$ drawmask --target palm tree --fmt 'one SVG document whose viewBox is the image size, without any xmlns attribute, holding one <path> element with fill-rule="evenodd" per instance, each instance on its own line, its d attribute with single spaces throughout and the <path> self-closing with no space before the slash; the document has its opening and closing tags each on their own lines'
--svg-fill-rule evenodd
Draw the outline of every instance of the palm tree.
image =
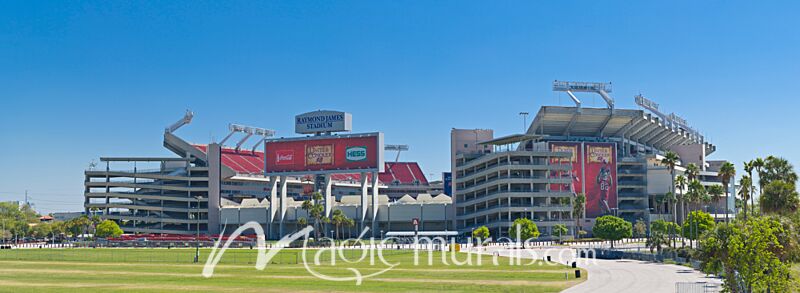
<svg viewBox="0 0 800 293">
<path fill-rule="evenodd" d="M 661 164 L 666 165 L 669 169 L 671 181 L 671 190 L 672 194 L 675 194 L 675 166 L 679 163 L 680 159 L 678 155 L 674 152 L 670 151 L 665 154 L 665 155 L 660 161 Z"/>
<path fill-rule="evenodd" d="M 662 214 L 663 209 L 664 211 L 664 206 L 666 202 L 668 197 L 671 192 L 667 192 L 666 194 L 660 194 L 655 196 L 654 200 L 655 204 L 655 208 L 654 209 L 658 214 Z"/>
<path fill-rule="evenodd" d="M 798 179 L 798 176 L 793 167 L 786 159 L 780 157 L 768 156 L 764 162 L 763 173 L 763 178 L 760 178 L 764 187 L 771 182 L 777 180 L 781 180 L 788 183 L 795 184 Z"/>
<path fill-rule="evenodd" d="M 322 199 L 322 194 L 318 192 L 314 192 L 311 199 L 303 201 L 301 208 L 307 212 L 308 216 L 314 219 L 315 239 L 319 239 L 319 235 L 320 225 L 323 221 L 324 207 L 321 203 Z"/>
<path fill-rule="evenodd" d="M 552 233 L 557 233 L 559 236 L 559 243 L 560 241 L 561 243 L 563 234 L 564 234 L 568 233 L 568 229 L 566 225 L 562 224 L 556 224 L 552 229 Z"/>
<path fill-rule="evenodd" d="M 355 226 L 355 220 L 351 218 L 347 218 L 345 224 L 348 228 L 348 237 L 350 237 L 352 235 L 351 230 L 351 228 Z"/>
<path fill-rule="evenodd" d="M 335 225 L 335 233 L 337 239 L 340 239 L 340 227 L 346 224 L 348 218 L 342 211 L 337 209 L 333 211 L 330 222 Z"/>
<path fill-rule="evenodd" d="M 707 188 L 707 194 L 711 196 L 710 200 L 711 199 L 714 204 L 713 203 L 714 213 L 716 216 L 717 212 L 717 204 L 721 196 L 724 192 L 724 188 L 720 185 L 712 185 Z M 726 197 L 726 201 L 727 203 L 727 199 Z"/>
<path fill-rule="evenodd" d="M 97 242 L 97 238 L 96 234 L 97 230 L 97 225 L 102 222 L 102 219 L 98 216 L 96 215 L 96 211 L 95 214 L 90 218 L 92 229 L 92 239 L 96 242 Z"/>
<path fill-rule="evenodd" d="M 299 230 L 305 226 L 309 225 L 308 224 L 307 219 L 304 217 L 300 217 L 302 218 L 298 218 L 297 223 L 298 227 L 299 226 L 297 230 Z"/>
<path fill-rule="evenodd" d="M 695 204 L 695 208 L 694 211 L 697 211 L 699 209 L 700 203 L 707 202 L 710 200 L 707 192 L 705 188 L 699 180 L 695 179 L 696 180 L 691 180 L 688 186 L 687 196 L 690 202 Z M 689 246 L 693 245 L 691 241 Z"/>
<path fill-rule="evenodd" d="M 689 163 L 686 167 L 686 171 L 685 172 L 687 179 L 687 186 L 686 184 L 687 188 L 691 182 L 698 178 L 700 169 L 697 165 L 693 163 Z M 688 218 L 688 213 L 684 213 L 684 218 Z M 687 210 L 689 209 L 688 206 L 688 202 L 687 204 Z M 690 204 L 692 202 L 690 201 L 689 201 Z"/>
<path fill-rule="evenodd" d="M 331 238 L 339 239 L 339 227 L 342 223 L 341 215 L 339 215 L 340 211 L 341 210 L 334 210 L 332 214 L 330 219 L 330 223 L 334 225 L 334 235 L 331 236 Z"/>
<path fill-rule="evenodd" d="M 775 180 L 766 185 L 762 195 L 759 199 L 762 213 L 773 213 L 781 215 L 787 215 L 794 214 L 800 206 L 800 199 L 798 199 L 798 193 L 794 184 L 780 180 Z"/>
<path fill-rule="evenodd" d="M 689 199 L 690 203 L 695 203 L 694 211 L 698 210 L 699 204 L 704 201 L 705 197 L 708 195 L 704 187 L 700 181 L 695 179 L 690 182 L 688 186 L 688 190 L 687 195 Z"/>
<path fill-rule="evenodd" d="M 85 238 L 85 235 L 88 234 L 89 228 L 92 224 L 92 220 L 90 220 L 88 216 L 84 215 L 82 216 L 74 219 L 70 221 L 72 221 L 75 228 L 74 229 L 73 235 L 76 236 L 80 236 L 81 238 Z"/>
<path fill-rule="evenodd" d="M 761 158 L 757 158 L 751 161 L 752 166 L 755 170 L 759 177 L 759 192 L 760 194 L 763 190 L 763 182 L 761 178 L 763 178 L 765 161 Z M 753 215 L 755 215 L 755 204 L 754 200 L 755 194 L 752 194 L 750 198 L 751 198 L 751 208 L 753 211 Z M 752 181 L 752 177 L 751 175 L 751 179 Z"/>
<path fill-rule="evenodd" d="M 747 174 L 747 182 L 750 182 L 746 185 L 742 185 L 746 182 L 743 182 L 744 178 L 740 179 L 740 188 L 739 195 L 743 198 L 744 219 L 747 220 L 747 198 L 750 198 L 752 196 L 753 184 L 752 180 L 753 172 L 755 168 L 755 164 L 754 159 L 743 163 L 743 168 Z M 743 194 L 742 190 L 746 190 Z"/>
<path fill-rule="evenodd" d="M 763 197 L 767 192 L 768 186 L 775 181 L 781 181 L 795 187 L 798 176 L 793 167 L 786 159 L 780 157 L 768 156 L 767 158 L 757 164 L 756 168 L 759 175 L 760 197 Z M 765 208 L 762 204 L 761 209 L 762 215 L 765 211 Z M 759 199 L 759 203 L 764 203 L 764 200 Z"/>
<path fill-rule="evenodd" d="M 652 254 L 655 249 L 660 256 L 663 245 L 669 245 L 670 241 L 668 237 L 662 232 L 655 232 L 650 234 L 652 235 L 647 239 L 646 245 L 650 250 Z"/>
<path fill-rule="evenodd" d="M 667 212 L 667 208 L 669 208 L 673 213 L 675 212 L 673 208 L 672 207 L 672 203 L 673 203 L 677 201 L 675 194 L 671 192 L 667 192 L 662 198 L 660 205 L 662 206 L 663 212 L 662 214 Z M 675 221 L 675 219 L 672 220 Z"/>
<path fill-rule="evenodd" d="M 686 215 L 684 207 L 685 201 L 684 190 L 688 182 L 686 177 L 682 175 L 676 176 L 674 188 L 676 188 L 681 192 L 677 196 L 677 201 L 674 203 L 673 212 L 674 221 L 677 223 L 681 224 L 683 223 L 683 219 Z M 677 214 L 677 208 L 678 202 L 680 202 L 681 210 L 681 218 L 680 223 Z"/>
<path fill-rule="evenodd" d="M 740 188 L 738 194 L 742 199 L 743 203 L 744 211 L 743 215 L 745 220 L 747 220 L 747 203 L 748 199 L 751 199 L 752 195 L 752 180 L 750 176 L 745 175 L 740 178 Z"/>
<path fill-rule="evenodd" d="M 725 202 L 725 218 L 726 222 L 729 222 L 729 216 L 728 205 L 730 184 L 732 179 L 735 179 L 736 172 L 735 167 L 732 163 L 728 162 L 724 162 L 721 166 L 718 174 L 721 178 L 724 188 L 726 201 Z"/>
<path fill-rule="evenodd" d="M 686 171 L 685 171 L 687 179 L 690 181 L 696 179 L 699 174 L 699 168 L 696 164 L 692 163 L 689 163 L 686 167 Z"/>
<path fill-rule="evenodd" d="M 579 238 L 577 234 L 579 230 L 582 230 L 580 221 L 583 216 L 584 211 L 585 207 L 586 198 L 584 193 L 577 193 L 573 200 L 573 206 L 572 215 L 576 222 L 576 227 L 579 228 L 575 231 L 576 235 L 576 238 Z"/>
</svg>

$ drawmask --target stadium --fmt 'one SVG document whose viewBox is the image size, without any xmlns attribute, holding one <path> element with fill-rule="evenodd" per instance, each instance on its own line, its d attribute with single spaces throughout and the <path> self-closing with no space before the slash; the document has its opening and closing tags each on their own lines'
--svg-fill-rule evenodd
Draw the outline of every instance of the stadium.
<svg viewBox="0 0 800 293">
<path fill-rule="evenodd" d="M 697 179 L 705 186 L 722 184 L 717 172 L 724 161 L 706 159 L 716 150 L 716 146 L 710 143 L 676 114 L 664 114 L 658 109 L 658 104 L 639 95 L 634 98 L 640 109 L 618 109 L 610 95 L 612 88 L 610 83 L 569 82 L 555 81 L 552 90 L 566 93 L 576 105 L 572 107 L 552 106 L 541 107 L 525 133 L 508 135 L 495 138 L 491 129 L 452 129 L 451 134 L 451 148 L 452 192 L 456 210 L 455 225 L 462 234 L 481 226 L 487 226 L 494 235 L 505 236 L 514 219 L 522 217 L 534 219 L 543 235 L 554 237 L 552 227 L 559 224 L 567 226 L 571 235 L 576 235 L 579 228 L 590 232 L 596 217 L 609 214 L 617 215 L 633 223 L 638 220 L 673 219 L 672 209 L 660 199 L 671 190 L 671 176 L 667 167 L 659 163 L 668 150 L 677 153 L 682 160 L 676 168 L 677 175 L 685 173 L 687 164 L 696 164 L 700 170 Z M 712 202 L 703 208 L 721 213 L 714 216 L 723 220 L 725 211 L 732 217 L 735 213 L 734 201 L 732 197 L 728 202 Z M 599 94 L 607 104 L 604 108 L 584 108 L 576 93 Z M 585 193 L 586 201 L 581 217 L 573 217 L 573 200 L 578 193 Z"/>
<path fill-rule="evenodd" d="M 163 146 L 174 153 L 175 157 L 100 157 L 105 166 L 85 172 L 85 212 L 118 222 L 126 234 L 219 234 L 251 221 L 260 223 L 270 239 L 277 239 L 294 231 L 313 217 L 301 205 L 315 192 L 322 192 L 325 218 L 338 209 L 357 224 L 343 235 L 354 238 L 365 227 L 371 228 L 371 236 L 381 237 L 390 232 L 422 231 L 433 235 L 466 236 L 477 227 L 488 226 L 493 235 L 506 236 L 513 219 L 530 218 L 538 225 L 544 239 L 568 236 L 554 234 L 553 226 L 566 225 L 570 235 L 577 235 L 578 230 L 591 231 L 594 218 L 612 213 L 632 222 L 673 218 L 673 209 L 659 199 L 670 191 L 671 179 L 667 167 L 659 163 L 665 152 L 673 151 L 682 158 L 676 173 L 683 173 L 687 164 L 693 163 L 700 167 L 698 178 L 705 186 L 722 184 L 716 172 L 724 161 L 706 159 L 717 149 L 677 115 L 661 113 L 655 102 L 636 95 L 635 101 L 642 109 L 616 109 L 610 83 L 565 82 L 555 81 L 552 90 L 568 94 L 576 106 L 542 106 L 524 133 L 496 137 L 490 129 L 452 129 L 451 134 L 451 172 L 444 173 L 442 185 L 429 183 L 418 162 L 399 162 L 399 153 L 409 148 L 402 145 L 383 145 L 383 133 L 339 134 L 351 130 L 350 113 L 331 111 L 310 112 L 296 116 L 296 132 L 305 136 L 275 139 L 273 130 L 230 124 L 230 132 L 222 141 L 203 144 L 187 142 L 175 133 L 193 120 L 192 112 L 164 130 Z M 576 93 L 599 94 L 608 105 L 604 108 L 584 108 Z M 707 210 L 722 211 L 714 217 L 724 218 L 724 213 L 735 214 L 732 200 L 709 203 Z M 577 218 L 573 211 L 574 197 L 581 193 L 587 197 L 582 215 Z M 350 159 L 351 154 L 336 154 L 355 148 L 346 140 L 355 140 L 358 151 L 370 153 L 370 158 Z M 398 151 L 394 161 L 384 161 L 384 151 Z M 283 166 L 285 159 L 302 162 L 297 166 Z M 328 235 L 334 228 L 328 224 L 321 233 Z M 316 146 L 312 151 L 317 153 L 312 161 L 309 143 Z M 227 143 L 235 136 L 242 136 L 235 142 Z M 255 136 L 256 143 L 245 146 Z"/>
<path fill-rule="evenodd" d="M 264 151 L 258 148 L 275 132 L 265 129 L 231 124 L 228 136 L 218 143 L 200 144 L 190 143 L 176 135 L 175 131 L 191 122 L 194 115 L 188 111 L 184 117 L 164 131 L 163 146 L 174 153 L 175 157 L 100 157 L 105 169 L 85 171 L 85 212 L 118 222 L 125 233 L 140 234 L 218 234 L 224 231 L 234 231 L 239 225 L 252 221 L 260 222 L 271 240 L 296 231 L 301 220 L 311 224 L 311 216 L 301 205 L 315 190 L 324 193 L 325 217 L 329 217 L 334 210 L 340 210 L 349 218 L 355 220 L 358 229 L 347 229 L 345 236 L 355 238 L 363 227 L 370 227 L 373 235 L 393 231 L 412 231 L 415 218 L 419 229 L 425 231 L 454 231 L 452 224 L 453 211 L 450 197 L 441 193 L 441 189 L 429 183 L 417 162 L 399 162 L 399 151 L 408 150 L 408 146 L 383 146 L 381 133 L 378 144 L 369 151 L 380 155 L 365 172 L 349 172 L 345 170 L 333 170 L 271 175 L 266 172 L 267 158 Z M 383 148 L 398 151 L 396 161 L 383 163 Z M 314 131 L 316 139 L 342 140 L 342 136 Z M 243 147 L 253 135 L 260 138 L 249 148 Z M 330 116 L 330 110 L 309 113 L 318 117 Z M 235 135 L 244 136 L 233 145 L 225 145 Z M 333 228 L 327 226 L 322 235 L 327 235 Z"/>
</svg>

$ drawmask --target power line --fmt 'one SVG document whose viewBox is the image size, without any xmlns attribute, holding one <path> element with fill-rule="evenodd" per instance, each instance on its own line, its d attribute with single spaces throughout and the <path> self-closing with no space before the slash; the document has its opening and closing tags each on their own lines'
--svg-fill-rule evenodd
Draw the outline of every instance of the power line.
<svg viewBox="0 0 800 293">
<path fill-rule="evenodd" d="M 54 195 L 61 196 L 76 195 L 74 194 L 80 195 L 80 192 L 76 192 L 75 194 L 55 193 L 47 192 L 32 192 L 28 191 L 29 195 L 33 194 L 34 195 Z M 23 195 L 25 194 L 25 191 L 0 191 L 0 193 Z"/>
<path fill-rule="evenodd" d="M 65 203 L 69 204 L 72 203 L 76 203 L 73 201 L 61 201 L 55 200 L 39 199 L 35 199 L 31 197 L 28 199 L 33 199 L 30 201 L 37 202 L 41 202 L 58 203 Z"/>
</svg>

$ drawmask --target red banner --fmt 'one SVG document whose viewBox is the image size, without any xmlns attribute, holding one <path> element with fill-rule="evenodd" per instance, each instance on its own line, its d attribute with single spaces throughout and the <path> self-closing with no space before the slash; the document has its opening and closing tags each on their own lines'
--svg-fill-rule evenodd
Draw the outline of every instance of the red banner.
<svg viewBox="0 0 800 293">
<path fill-rule="evenodd" d="M 370 134 L 348 135 L 325 137 L 315 137 L 268 140 L 265 144 L 266 164 L 266 175 L 293 175 L 319 173 L 377 172 L 383 171 L 383 143 L 382 134 L 377 133 Z"/>
<path fill-rule="evenodd" d="M 586 218 L 593 218 L 612 213 L 611 210 L 617 208 L 617 186 L 616 149 L 614 143 L 585 143 L 584 160 L 585 172 L 583 176 L 586 190 Z"/>
<path fill-rule="evenodd" d="M 581 161 L 583 157 L 580 143 L 566 142 L 553 142 L 549 144 L 552 152 L 568 152 L 572 153 L 572 156 L 568 158 L 551 158 L 551 164 L 572 164 L 572 169 L 569 171 L 555 171 L 551 173 L 551 177 L 566 177 L 571 176 L 573 179 L 571 184 L 572 186 L 572 190 L 569 184 L 551 184 L 550 189 L 554 191 L 567 191 L 574 190 L 575 193 L 582 193 L 581 176 L 582 174 Z"/>
</svg>

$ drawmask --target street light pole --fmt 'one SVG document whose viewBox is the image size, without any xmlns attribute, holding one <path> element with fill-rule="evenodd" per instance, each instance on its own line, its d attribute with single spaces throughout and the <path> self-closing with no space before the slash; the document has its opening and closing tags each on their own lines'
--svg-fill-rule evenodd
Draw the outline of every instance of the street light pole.
<svg viewBox="0 0 800 293">
<path fill-rule="evenodd" d="M 473 241 L 472 240 L 474 236 L 474 233 L 475 229 L 476 228 L 472 227 L 471 232 L 469 238 L 471 241 L 470 240 L 471 244 L 470 242 L 471 245 Z"/>
<path fill-rule="evenodd" d="M 195 241 L 196 247 L 196 251 L 194 259 L 194 263 L 198 263 L 199 261 L 199 245 L 200 247 L 199 238 L 199 234 L 200 228 L 199 230 L 200 222 L 200 196 L 195 196 L 196 202 L 196 211 L 195 215 L 196 219 L 196 236 Z"/>
</svg>

